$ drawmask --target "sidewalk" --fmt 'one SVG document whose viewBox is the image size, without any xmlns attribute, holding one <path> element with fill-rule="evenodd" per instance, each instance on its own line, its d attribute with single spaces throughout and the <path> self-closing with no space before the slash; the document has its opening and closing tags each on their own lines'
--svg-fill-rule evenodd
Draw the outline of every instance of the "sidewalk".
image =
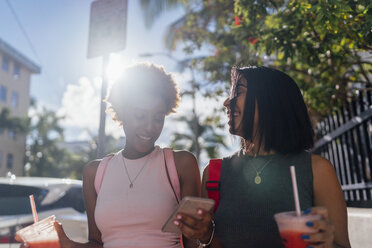
<svg viewBox="0 0 372 248">
<path fill-rule="evenodd" d="M 347 207 L 348 215 L 348 224 L 349 236 L 352 248 L 372 248 L 372 208 L 357 208 Z"/>
</svg>

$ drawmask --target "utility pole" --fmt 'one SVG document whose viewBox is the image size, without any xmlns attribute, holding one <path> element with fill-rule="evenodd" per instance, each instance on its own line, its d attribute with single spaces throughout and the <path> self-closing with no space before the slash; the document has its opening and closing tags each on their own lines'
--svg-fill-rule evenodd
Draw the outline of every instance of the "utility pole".
<svg viewBox="0 0 372 248">
<path fill-rule="evenodd" d="M 97 154 L 97 158 L 101 158 L 104 154 L 105 134 L 105 126 L 106 112 L 105 114 L 106 108 L 106 104 L 103 100 L 105 99 L 107 92 L 107 84 L 108 86 L 107 78 L 107 74 L 105 73 L 109 62 L 110 55 L 108 54 L 107 54 L 103 56 L 102 77 L 101 95 L 100 108 L 100 115 L 99 130 L 98 137 Z"/>
<path fill-rule="evenodd" d="M 91 3 L 90 21 L 88 45 L 88 52 L 87 56 L 89 59 L 97 57 L 102 57 L 102 80 L 100 114 L 99 129 L 97 149 L 97 158 L 101 158 L 104 154 L 105 136 L 105 124 L 106 114 L 105 115 L 106 105 L 103 101 L 106 96 L 107 88 L 107 79 L 106 70 L 111 53 L 120 51 L 124 49 L 126 44 L 126 34 L 127 12 L 128 5 L 127 4 L 127 0 L 96 0 Z"/>
</svg>

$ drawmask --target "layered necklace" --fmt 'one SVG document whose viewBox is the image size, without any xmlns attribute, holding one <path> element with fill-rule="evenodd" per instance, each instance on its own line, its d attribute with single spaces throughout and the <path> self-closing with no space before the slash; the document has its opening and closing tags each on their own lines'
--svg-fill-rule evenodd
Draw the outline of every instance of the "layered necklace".
<svg viewBox="0 0 372 248">
<path fill-rule="evenodd" d="M 137 174 L 134 178 L 133 181 L 131 178 L 125 162 L 124 156 L 121 153 L 121 158 L 122 158 L 126 174 L 130 183 L 129 186 L 129 188 L 133 188 L 134 184 L 134 183 L 143 170 L 146 166 L 149 160 L 151 152 L 149 155 L 148 153 L 148 158 L 146 160 L 143 164 L 141 168 Z"/>
</svg>

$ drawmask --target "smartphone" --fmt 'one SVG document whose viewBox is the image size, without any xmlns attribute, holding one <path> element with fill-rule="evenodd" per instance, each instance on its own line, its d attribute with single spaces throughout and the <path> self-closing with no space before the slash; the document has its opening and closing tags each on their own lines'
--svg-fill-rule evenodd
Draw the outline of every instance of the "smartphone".
<svg viewBox="0 0 372 248">
<path fill-rule="evenodd" d="M 211 211 L 214 206 L 215 202 L 213 199 L 204 198 L 196 197 L 184 197 L 178 206 L 175 210 L 170 216 L 163 226 L 162 229 L 163 232 L 170 232 L 180 234 L 181 232 L 180 230 L 173 222 L 178 213 L 182 213 L 198 218 L 197 210 L 199 209 L 203 209 L 205 211 Z"/>
</svg>

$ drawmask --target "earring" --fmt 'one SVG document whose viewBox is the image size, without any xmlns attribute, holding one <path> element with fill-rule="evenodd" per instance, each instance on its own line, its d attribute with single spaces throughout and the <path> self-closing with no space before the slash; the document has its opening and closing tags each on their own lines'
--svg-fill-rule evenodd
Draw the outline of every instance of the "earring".
<svg viewBox="0 0 372 248">
<path fill-rule="evenodd" d="M 248 154 L 246 153 L 250 153 L 252 152 L 254 147 L 254 143 L 250 142 L 252 141 L 248 142 L 246 140 L 245 145 L 245 153 Z"/>
</svg>

